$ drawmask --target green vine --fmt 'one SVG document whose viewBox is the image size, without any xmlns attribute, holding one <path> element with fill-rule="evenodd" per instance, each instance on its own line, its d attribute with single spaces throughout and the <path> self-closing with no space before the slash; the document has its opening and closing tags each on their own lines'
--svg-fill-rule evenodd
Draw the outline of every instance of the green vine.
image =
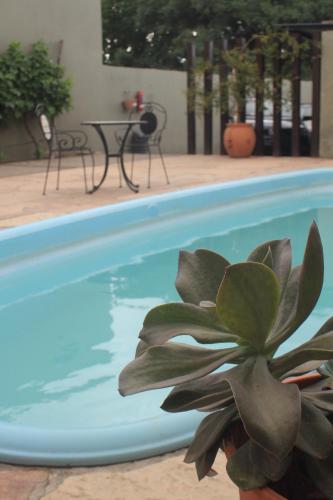
<svg viewBox="0 0 333 500">
<path fill-rule="evenodd" d="M 41 155 L 37 139 L 31 126 L 35 110 L 38 105 L 42 105 L 47 115 L 52 119 L 64 111 L 68 111 L 71 106 L 71 81 L 64 76 L 64 67 L 55 63 L 50 59 L 46 45 L 40 40 L 33 45 L 29 54 L 23 51 L 20 43 L 16 42 L 11 43 L 6 51 L 0 55 L 0 125 L 7 126 L 10 120 L 22 120 L 27 133 L 35 147 L 35 155 L 37 159 Z"/>
</svg>

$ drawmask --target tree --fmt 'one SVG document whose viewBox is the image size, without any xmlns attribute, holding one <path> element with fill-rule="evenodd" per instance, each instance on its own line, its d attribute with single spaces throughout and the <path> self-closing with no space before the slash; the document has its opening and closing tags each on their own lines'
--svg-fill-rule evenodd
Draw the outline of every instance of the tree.
<svg viewBox="0 0 333 500">
<path fill-rule="evenodd" d="M 102 0 L 104 47 L 107 63 L 130 66 L 180 69 L 184 68 L 184 46 L 186 41 L 196 39 L 200 47 L 204 39 L 220 37 L 222 33 L 235 34 L 238 30 L 251 34 L 272 29 L 276 24 L 284 22 L 317 22 L 333 18 L 333 7 L 332 0 L 277 0 L 185 0 L 133 0 Z"/>
</svg>

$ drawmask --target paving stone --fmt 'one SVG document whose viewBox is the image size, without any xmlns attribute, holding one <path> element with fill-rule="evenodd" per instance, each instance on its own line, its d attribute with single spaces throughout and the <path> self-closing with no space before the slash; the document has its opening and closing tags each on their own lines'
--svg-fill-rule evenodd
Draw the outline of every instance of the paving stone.
<svg viewBox="0 0 333 500">
<path fill-rule="evenodd" d="M 238 490 L 228 478 L 225 472 L 225 459 L 221 452 L 215 463 L 215 468 L 221 472 L 218 476 L 211 478 L 206 478 L 199 483 L 196 476 L 194 465 L 183 464 L 183 453 L 178 452 L 174 454 L 169 454 L 164 459 L 158 458 L 146 460 L 125 464 L 84 470 L 77 474 L 68 476 L 62 484 L 53 491 L 43 496 L 41 500 L 172 500 L 200 500 L 204 498 L 208 500 L 235 500 L 239 498 Z"/>
<path fill-rule="evenodd" d="M 43 484 L 46 484 L 48 477 L 48 471 L 46 470 L 15 467 L 7 467 L 0 470 L 0 500 L 28 500 L 32 492 Z"/>
</svg>

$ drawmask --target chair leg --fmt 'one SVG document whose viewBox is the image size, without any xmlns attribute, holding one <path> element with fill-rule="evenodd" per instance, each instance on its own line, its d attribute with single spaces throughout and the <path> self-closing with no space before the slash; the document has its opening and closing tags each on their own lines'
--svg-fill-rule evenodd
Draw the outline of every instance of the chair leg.
<svg viewBox="0 0 333 500">
<path fill-rule="evenodd" d="M 132 152 L 131 163 L 131 173 L 130 177 L 131 181 L 133 181 L 133 177 L 134 161 L 135 154 L 136 153 Z"/>
<path fill-rule="evenodd" d="M 158 148 L 161 160 L 165 175 L 167 183 L 167 184 L 171 184 L 170 183 L 168 176 L 167 171 L 164 160 L 161 148 L 159 144 L 158 143 Z"/>
<path fill-rule="evenodd" d="M 119 183 L 119 188 L 122 188 L 122 175 L 120 163 L 120 159 L 118 157 L 117 160 L 118 173 Z"/>
<path fill-rule="evenodd" d="M 45 177 L 44 185 L 42 194 L 44 195 L 46 194 L 46 190 L 47 186 L 49 172 L 51 165 L 52 155 L 52 151 L 50 151 L 48 159 L 48 162 Z"/>
<path fill-rule="evenodd" d="M 56 190 L 59 190 L 60 180 L 60 175 L 61 161 L 62 157 L 61 156 L 61 151 L 58 151 L 58 159 L 57 176 L 57 181 Z"/>
<path fill-rule="evenodd" d="M 92 151 L 89 151 L 90 157 L 91 155 L 92 167 L 92 189 L 94 186 L 94 179 L 95 163 L 95 159 L 94 155 Z"/>
<path fill-rule="evenodd" d="M 147 188 L 150 189 L 151 185 L 150 181 L 151 173 L 151 151 L 149 147 L 148 148 L 149 159 L 148 172 L 148 181 Z"/>
<path fill-rule="evenodd" d="M 87 181 L 86 169 L 86 165 L 84 157 L 84 153 L 82 152 L 81 151 L 81 156 L 83 167 L 84 178 L 85 188 L 85 193 L 87 193 L 88 192 Z"/>
</svg>

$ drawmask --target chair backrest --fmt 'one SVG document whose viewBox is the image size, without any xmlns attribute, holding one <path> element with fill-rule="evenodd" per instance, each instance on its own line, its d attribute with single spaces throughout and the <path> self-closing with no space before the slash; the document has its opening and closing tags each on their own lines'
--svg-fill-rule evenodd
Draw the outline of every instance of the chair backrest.
<svg viewBox="0 0 333 500">
<path fill-rule="evenodd" d="M 44 137 L 47 142 L 50 142 L 52 139 L 52 127 L 50 122 L 48 118 L 45 114 L 40 114 L 39 117 L 39 121 L 42 132 Z"/>
<path fill-rule="evenodd" d="M 41 130 L 44 138 L 47 143 L 51 146 L 53 139 L 53 131 L 54 127 L 47 116 L 44 111 L 43 105 L 41 104 L 40 104 L 36 106 L 35 113 L 38 119 Z"/>
<path fill-rule="evenodd" d="M 134 110 L 131 112 L 130 117 L 132 119 L 140 119 L 143 123 L 139 125 L 138 129 L 141 134 L 149 138 L 149 141 L 160 141 L 161 139 L 162 133 L 166 126 L 167 120 L 167 114 L 166 110 L 163 106 L 158 103 L 154 102 L 146 102 L 143 104 L 144 108 L 138 115 L 138 112 Z"/>
</svg>

